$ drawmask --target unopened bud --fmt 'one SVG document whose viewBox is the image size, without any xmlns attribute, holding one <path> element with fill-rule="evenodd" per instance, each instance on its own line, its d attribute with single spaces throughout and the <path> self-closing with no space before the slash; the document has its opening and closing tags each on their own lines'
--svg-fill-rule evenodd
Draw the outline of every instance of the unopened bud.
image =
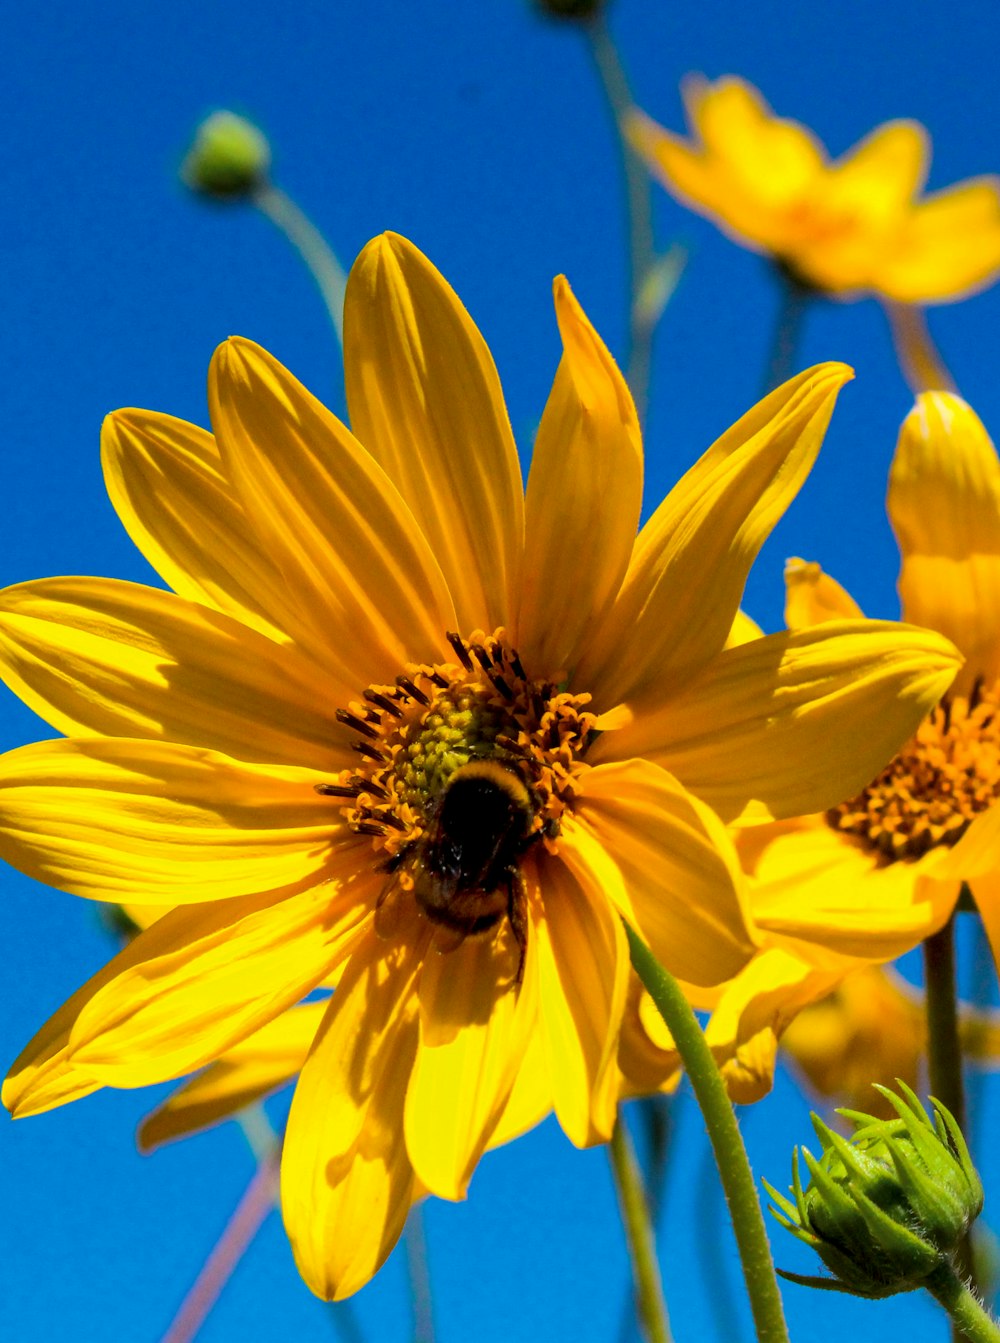
<svg viewBox="0 0 1000 1343">
<path fill-rule="evenodd" d="M 261 131 L 248 120 L 229 111 L 218 111 L 206 118 L 198 128 L 194 141 L 181 167 L 181 178 L 191 190 L 222 200 L 238 200 L 249 196 L 267 182 L 271 156 L 269 143 Z"/>
<path fill-rule="evenodd" d="M 947 1108 L 932 1098 L 932 1120 L 909 1088 L 899 1083 L 905 1099 L 882 1087 L 876 1087 L 899 1116 L 888 1121 L 850 1110 L 837 1111 L 856 1126 L 850 1140 L 832 1131 L 815 1115 L 811 1116 L 823 1150 L 819 1160 L 803 1147 L 800 1152 L 812 1179 L 802 1188 L 798 1150 L 793 1157 L 793 1202 L 765 1184 L 777 1207 L 770 1210 L 798 1239 L 813 1247 L 835 1278 L 829 1279 L 782 1273 L 789 1280 L 877 1299 L 917 1288 L 955 1252 L 983 1207 L 983 1190 L 960 1129 Z"/>
</svg>

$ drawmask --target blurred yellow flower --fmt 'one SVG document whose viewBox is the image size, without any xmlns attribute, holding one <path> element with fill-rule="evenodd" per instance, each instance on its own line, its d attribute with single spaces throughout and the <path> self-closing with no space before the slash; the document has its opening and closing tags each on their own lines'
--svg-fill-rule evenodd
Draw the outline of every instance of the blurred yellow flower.
<svg viewBox="0 0 1000 1343">
<path fill-rule="evenodd" d="M 924 304 L 958 299 L 992 282 L 1000 269 L 1000 184 L 995 177 L 981 177 L 920 198 L 930 158 L 926 131 L 916 122 L 898 121 L 883 125 L 834 163 L 814 135 L 800 124 L 775 117 L 757 90 L 732 75 L 712 83 L 691 75 L 682 89 L 691 135 L 689 140 L 665 130 L 639 111 L 633 114 L 628 128 L 632 143 L 667 189 L 681 201 L 711 219 L 734 240 L 772 256 L 803 284 L 841 297 L 872 292 L 899 302 Z"/>
<path fill-rule="evenodd" d="M 101 1085 L 133 1087 L 186 1075 L 240 1049 L 257 1085 L 273 1075 L 272 1044 L 287 1050 L 288 1010 L 336 974 L 338 983 L 301 1065 L 282 1156 L 282 1208 L 300 1271 L 316 1294 L 340 1299 L 364 1285 L 389 1253 L 418 1191 L 461 1199 L 480 1156 L 510 1122 L 520 1073 L 534 1057 L 544 1101 L 579 1146 L 609 1137 L 619 1092 L 615 1059 L 630 970 L 623 915 L 671 971 L 699 985 L 729 980 L 754 951 L 736 850 L 715 810 L 784 815 L 827 806 L 860 787 L 906 738 L 953 678 L 959 658 L 947 639 L 866 620 L 724 648 L 753 557 L 808 473 L 848 368 L 830 363 L 797 376 L 751 410 L 690 470 L 637 536 L 643 470 L 639 426 L 625 382 L 563 279 L 554 288 L 563 353 L 535 444 L 526 494 L 495 368 L 482 337 L 446 282 L 409 242 L 387 234 L 366 247 L 351 273 L 345 314 L 347 395 L 355 436 L 263 349 L 239 338 L 219 347 L 208 380 L 214 436 L 166 415 L 127 409 L 108 418 L 103 443 L 108 490 L 130 534 L 175 593 L 97 578 L 44 579 L 0 594 L 0 667 L 9 685 L 69 739 L 26 746 L 0 759 L 0 856 L 35 877 L 94 899 L 136 899 L 168 909 L 54 1015 L 14 1065 L 3 1098 L 15 1115 L 43 1110 Z M 225 1062 L 194 1084 L 206 1106 L 221 1104 Z"/>
</svg>

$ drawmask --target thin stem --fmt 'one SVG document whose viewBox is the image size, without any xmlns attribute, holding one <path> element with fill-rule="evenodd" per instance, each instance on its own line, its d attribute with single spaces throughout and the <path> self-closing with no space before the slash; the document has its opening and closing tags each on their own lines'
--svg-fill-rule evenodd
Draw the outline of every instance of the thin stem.
<svg viewBox="0 0 1000 1343">
<path fill-rule="evenodd" d="M 633 1269 L 637 1309 L 644 1334 L 649 1343 L 670 1343 L 671 1338 L 655 1249 L 654 1233 L 641 1175 L 626 1127 L 620 1113 L 608 1148 Z"/>
<path fill-rule="evenodd" d="M 593 57 L 616 129 L 625 184 L 629 239 L 629 338 L 625 362 L 626 374 L 640 421 L 644 421 L 648 402 L 653 332 L 659 313 L 652 314 L 642 300 L 645 282 L 654 263 L 655 251 L 652 218 L 652 192 L 650 176 L 641 159 L 628 141 L 625 129 L 626 120 L 634 105 L 628 79 L 616 45 L 603 19 L 598 15 L 585 25 Z"/>
<path fill-rule="evenodd" d="M 954 1269 L 947 1265 L 942 1265 L 923 1284 L 950 1315 L 955 1336 L 973 1343 L 1000 1343 L 1000 1328 L 971 1288 Z"/>
<path fill-rule="evenodd" d="M 705 1147 L 699 1157 L 696 1189 L 697 1209 L 695 1218 L 700 1261 L 705 1270 L 705 1280 L 714 1285 L 710 1294 L 710 1308 L 715 1324 L 716 1337 L 726 1343 L 738 1343 L 742 1335 L 741 1322 L 737 1313 L 729 1267 L 731 1260 L 731 1244 L 726 1234 L 720 1228 L 720 1218 L 723 1208 L 718 1196 L 718 1182 L 711 1147 Z"/>
<path fill-rule="evenodd" d="M 816 291 L 784 266 L 779 264 L 773 268 L 780 287 L 779 308 L 762 391 L 765 395 L 789 379 L 792 375 L 801 338 L 805 314 Z"/>
<path fill-rule="evenodd" d="M 414 1343 L 434 1343 L 435 1335 L 431 1282 L 428 1265 L 428 1253 L 422 1206 L 416 1203 L 410 1211 L 404 1234 L 414 1323 L 413 1336 Z"/>
<path fill-rule="evenodd" d="M 967 1130 L 962 1048 L 958 1012 L 955 955 L 955 914 L 951 915 L 947 923 L 923 942 L 926 1011 L 928 1026 L 928 1068 L 931 1094 L 949 1109 L 964 1134 Z M 963 1275 L 972 1276 L 973 1259 L 969 1242 L 966 1237 L 955 1252 L 958 1266 Z"/>
<path fill-rule="evenodd" d="M 691 1008 L 673 977 L 657 962 L 648 948 L 626 923 L 632 964 L 670 1030 L 699 1104 L 714 1153 L 734 1229 L 759 1343 L 789 1343 L 782 1302 L 755 1183 L 726 1087 L 701 1028 Z"/>
<path fill-rule="evenodd" d="M 883 305 L 889 322 L 898 363 L 903 376 L 914 395 L 924 391 L 934 390 L 957 391 L 956 385 L 931 336 L 924 311 L 919 306 L 885 301 Z"/>
<path fill-rule="evenodd" d="M 161 1343 L 189 1343 L 195 1337 L 244 1254 L 269 1213 L 273 1210 L 277 1196 L 280 1155 L 276 1150 L 262 1160 L 219 1239 L 214 1246 Z"/>
<path fill-rule="evenodd" d="M 343 350 L 344 301 L 346 290 L 346 274 L 338 259 L 321 233 L 297 204 L 282 190 L 271 183 L 254 191 L 252 199 L 257 208 L 278 227 L 299 253 L 319 288 L 335 330 L 338 342 Z"/>
</svg>

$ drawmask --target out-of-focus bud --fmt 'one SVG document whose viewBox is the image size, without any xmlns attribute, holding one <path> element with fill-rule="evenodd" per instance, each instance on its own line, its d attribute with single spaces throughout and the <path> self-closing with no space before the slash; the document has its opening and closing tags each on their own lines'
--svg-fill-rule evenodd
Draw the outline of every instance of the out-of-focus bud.
<svg viewBox="0 0 1000 1343">
<path fill-rule="evenodd" d="M 883 1120 L 852 1110 L 838 1110 L 856 1126 L 849 1140 L 829 1129 L 816 1115 L 811 1116 L 823 1150 L 819 1160 L 803 1147 L 800 1152 L 812 1179 L 803 1190 L 797 1150 L 793 1158 L 793 1202 L 765 1184 L 777 1207 L 770 1210 L 787 1229 L 816 1250 L 834 1279 L 781 1273 L 792 1281 L 876 1299 L 918 1288 L 951 1257 L 983 1207 L 983 1189 L 960 1130 L 949 1110 L 932 1098 L 932 1120 L 908 1086 L 898 1083 L 905 1099 L 882 1087 L 876 1087 L 899 1117 Z"/>
<path fill-rule="evenodd" d="M 181 179 L 193 191 L 221 200 L 243 200 L 267 183 L 271 157 L 270 146 L 262 132 L 248 120 L 230 111 L 218 111 L 206 118 L 197 129 L 193 143 L 181 167 Z"/>
<path fill-rule="evenodd" d="M 595 17 L 601 13 L 605 7 L 607 0 L 534 0 L 536 9 L 545 16 L 557 19 L 584 21 Z"/>
</svg>

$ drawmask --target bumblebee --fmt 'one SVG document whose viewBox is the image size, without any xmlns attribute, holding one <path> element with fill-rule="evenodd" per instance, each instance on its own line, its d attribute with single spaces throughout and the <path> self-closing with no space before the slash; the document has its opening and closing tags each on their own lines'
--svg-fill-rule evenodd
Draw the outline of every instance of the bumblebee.
<svg viewBox="0 0 1000 1343">
<path fill-rule="evenodd" d="M 438 930 L 434 945 L 442 952 L 458 946 L 466 937 L 489 932 L 506 916 L 520 953 L 515 982 L 521 981 L 527 940 L 524 885 L 517 861 L 538 835 L 532 831 L 532 798 L 520 775 L 495 760 L 474 760 L 456 769 L 442 791 L 422 836 L 401 848 L 386 869 L 394 874 L 407 867 L 413 879 L 413 893 L 421 911 Z M 398 885 L 391 882 L 379 899 L 380 911 Z"/>
</svg>

